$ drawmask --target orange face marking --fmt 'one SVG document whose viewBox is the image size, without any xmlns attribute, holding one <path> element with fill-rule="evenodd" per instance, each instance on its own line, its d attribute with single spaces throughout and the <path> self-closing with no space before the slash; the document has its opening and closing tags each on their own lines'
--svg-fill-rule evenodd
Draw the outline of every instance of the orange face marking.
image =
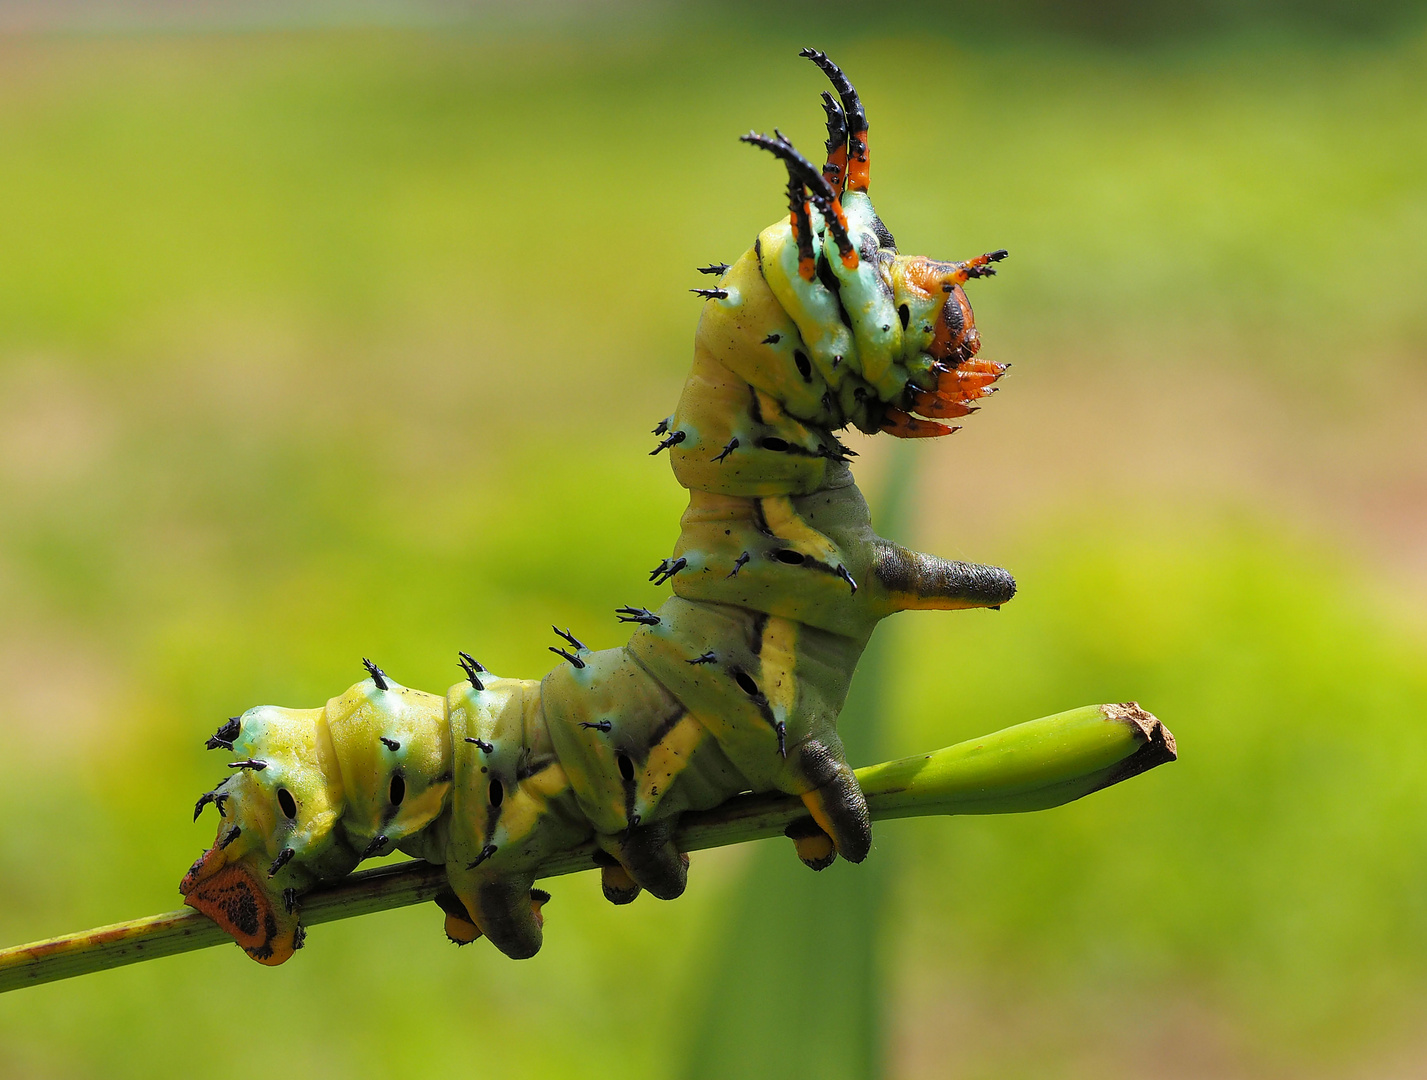
<svg viewBox="0 0 1427 1080">
<path fill-rule="evenodd" d="M 250 869 L 240 861 L 221 866 L 212 874 L 202 875 L 201 863 L 185 879 L 185 902 L 212 919 L 254 959 L 266 965 L 279 965 L 291 956 L 296 946 L 297 917 L 280 911 Z M 190 882 L 196 871 L 201 880 Z"/>
</svg>

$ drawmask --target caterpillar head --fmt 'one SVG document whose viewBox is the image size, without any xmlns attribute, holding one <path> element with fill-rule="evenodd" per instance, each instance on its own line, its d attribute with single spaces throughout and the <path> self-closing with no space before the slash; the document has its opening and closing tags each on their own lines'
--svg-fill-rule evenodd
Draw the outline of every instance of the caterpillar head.
<svg viewBox="0 0 1427 1080">
<path fill-rule="evenodd" d="M 179 887 L 187 903 L 213 918 L 255 959 L 267 964 L 281 964 L 302 942 L 297 898 L 315 883 L 345 876 L 366 856 L 383 853 L 415 836 L 440 814 L 450 787 L 450 751 L 442 698 L 400 687 L 373 667 L 373 675 L 317 710 L 259 706 L 230 721 L 207 742 L 210 748 L 230 749 L 238 758 L 229 765 L 235 772 L 199 799 L 194 817 L 212 802 L 222 818 L 214 845 L 191 868 Z"/>
<path fill-rule="evenodd" d="M 957 429 L 935 421 L 974 413 L 972 402 L 992 392 L 1006 365 L 976 359 L 981 342 L 963 285 L 970 279 L 992 275 L 1007 252 L 1001 249 L 958 263 L 901 254 L 869 199 L 868 123 L 861 101 L 845 74 L 823 53 L 807 48 L 801 52 L 829 76 L 838 95 L 823 93 L 828 133 L 826 162 L 819 172 L 776 128 L 773 137 L 750 132 L 743 140 L 775 154 L 788 169 L 789 218 L 760 234 L 758 249 L 762 274 L 801 334 L 802 342 L 829 388 L 825 415 L 816 418 L 835 428 L 851 423 L 870 433 L 880 430 L 902 437 L 944 436 Z"/>
</svg>

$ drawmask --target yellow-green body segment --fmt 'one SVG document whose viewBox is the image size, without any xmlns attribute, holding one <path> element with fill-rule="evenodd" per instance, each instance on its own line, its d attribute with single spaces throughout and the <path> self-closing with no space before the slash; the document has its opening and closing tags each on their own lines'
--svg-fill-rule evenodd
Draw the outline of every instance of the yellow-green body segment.
<svg viewBox="0 0 1427 1080">
<path fill-rule="evenodd" d="M 999 607 L 1016 589 L 1006 571 L 913 553 L 877 536 L 834 431 L 846 426 L 886 431 L 976 350 L 963 293 L 968 265 L 901 256 L 863 191 L 845 190 L 841 199 L 856 265 L 838 255 L 828 218 L 810 208 L 815 275 L 804 274 L 794 217 L 770 226 L 707 292 L 690 374 L 675 412 L 658 427 L 678 482 L 691 493 L 678 544 L 662 569 L 674 595 L 655 612 L 629 612 L 637 627 L 626 646 L 594 653 L 571 638 L 566 660 L 539 681 L 500 678 L 468 662 L 468 678 L 442 696 L 405 688 L 379 670 L 318 709 L 251 708 L 209 741 L 236 754 L 232 775 L 199 802 L 216 804 L 222 818 L 214 846 L 193 867 L 181 886 L 189 902 L 217 918 L 256 960 L 279 964 L 301 943 L 300 910 L 303 893 L 395 848 L 445 866 L 451 892 L 442 899 L 448 934 L 463 943 L 483 934 L 511 957 L 531 956 L 540 947 L 544 894 L 531 888 L 540 858 L 594 838 L 602 852 L 606 895 L 625 903 L 642 890 L 670 899 L 684 889 L 687 861 L 674 844 L 680 814 L 717 805 L 745 790 L 801 795 L 809 818 L 790 832 L 804 861 L 819 869 L 839 855 L 859 862 L 872 841 L 866 806 L 835 728 L 855 666 L 878 620 L 900 609 Z"/>
</svg>

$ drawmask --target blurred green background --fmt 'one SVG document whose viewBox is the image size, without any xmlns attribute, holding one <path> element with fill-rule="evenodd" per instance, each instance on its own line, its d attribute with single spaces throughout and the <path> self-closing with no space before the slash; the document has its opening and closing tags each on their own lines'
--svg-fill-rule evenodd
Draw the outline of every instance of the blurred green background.
<svg viewBox="0 0 1427 1080">
<path fill-rule="evenodd" d="M 1139 699 L 1176 732 L 1182 761 L 1069 807 L 1020 818 L 889 822 L 873 851 L 896 869 L 876 932 L 889 1077 L 1410 1077 L 1427 1069 L 1427 41 L 1419 5 L 1290 4 L 1056 5 L 1026 1 L 990 14 L 947 3 L 884 16 L 850 4 L 684 10 L 655 4 L 564 7 L 0 4 L 0 821 L 0 944 L 174 908 L 177 880 L 214 828 L 188 822 L 192 801 L 222 769 L 200 740 L 249 703 L 317 704 L 355 680 L 368 654 L 404 683 L 439 690 L 455 680 L 458 647 L 505 675 L 542 673 L 552 621 L 605 648 L 623 639 L 611 608 L 661 600 L 644 575 L 671 548 L 684 499 L 647 433 L 677 400 L 698 312 L 696 264 L 735 258 L 783 207 L 778 168 L 734 137 L 778 125 L 809 153 L 820 145 L 819 75 L 795 51 L 824 47 L 854 76 L 872 115 L 873 196 L 903 249 L 954 259 L 1005 245 L 1012 259 L 971 293 L 989 356 L 1016 364 L 1001 393 L 954 438 L 917 447 L 903 542 L 1013 569 L 1022 593 L 1000 613 L 906 614 L 879 630 L 889 655 L 876 740 L 891 755 L 917 752 L 1082 703 Z M 592 874 L 553 882 L 545 951 L 524 964 L 445 942 L 434 905 L 317 928 L 293 964 L 267 971 L 225 947 L 0 997 L 0 1073 L 8 1077 L 497 1075 L 662 1076 L 688 1069 L 711 993 L 737 996 L 720 933 L 754 849 L 699 854 L 685 899 L 608 907 Z M 883 440 L 857 440 L 865 490 L 882 491 L 894 458 Z M 802 990 L 815 1007 L 837 989 L 816 979 Z M 773 895 L 766 909 L 796 922 L 796 902 Z"/>
</svg>

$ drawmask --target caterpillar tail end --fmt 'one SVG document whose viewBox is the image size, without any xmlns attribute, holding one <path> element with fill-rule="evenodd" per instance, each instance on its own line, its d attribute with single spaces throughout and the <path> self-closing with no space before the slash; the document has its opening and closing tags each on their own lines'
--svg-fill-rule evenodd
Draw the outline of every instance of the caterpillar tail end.
<svg viewBox="0 0 1427 1080">
<path fill-rule="evenodd" d="M 185 903 L 213 919 L 251 958 L 264 965 L 275 966 L 284 963 L 303 944 L 304 930 L 295 907 L 290 912 L 280 895 L 273 895 L 262 874 L 240 860 L 229 860 L 222 848 L 216 844 L 194 863 L 179 885 Z"/>
</svg>

